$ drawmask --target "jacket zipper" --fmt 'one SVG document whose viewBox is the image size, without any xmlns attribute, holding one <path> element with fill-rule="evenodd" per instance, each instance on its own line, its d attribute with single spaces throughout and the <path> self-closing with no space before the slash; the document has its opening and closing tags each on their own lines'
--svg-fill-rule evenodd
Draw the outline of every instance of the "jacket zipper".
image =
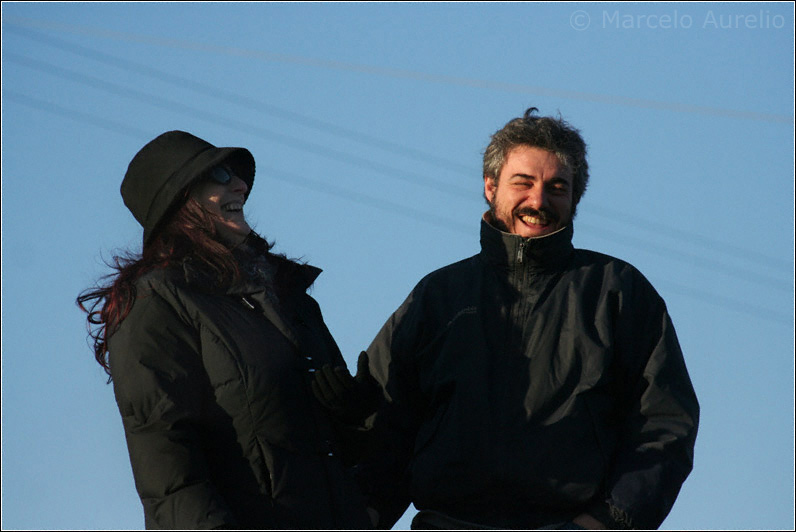
<svg viewBox="0 0 796 532">
<path fill-rule="evenodd" d="M 240 298 L 245 305 L 247 307 L 251 310 L 255 310 L 257 308 L 244 296 Z"/>
</svg>

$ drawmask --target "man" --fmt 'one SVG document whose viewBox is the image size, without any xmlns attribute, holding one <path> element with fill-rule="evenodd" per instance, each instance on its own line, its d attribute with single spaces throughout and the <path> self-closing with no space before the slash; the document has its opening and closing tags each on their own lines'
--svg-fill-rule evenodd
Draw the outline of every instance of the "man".
<svg viewBox="0 0 796 532">
<path fill-rule="evenodd" d="M 368 350 L 370 372 L 382 389 L 385 401 L 375 418 L 374 434 L 378 443 L 360 467 L 360 476 L 382 528 L 390 528 L 412 502 L 419 511 L 411 528 L 658 528 L 668 513 L 692 466 L 699 407 L 665 303 L 646 279 L 631 264 L 599 253 L 572 248 L 573 218 L 588 181 L 586 146 L 578 131 L 560 119 L 535 116 L 533 107 L 494 134 L 484 156 L 484 194 L 490 208 L 481 221 L 481 253 L 426 275 L 382 328 Z"/>
</svg>

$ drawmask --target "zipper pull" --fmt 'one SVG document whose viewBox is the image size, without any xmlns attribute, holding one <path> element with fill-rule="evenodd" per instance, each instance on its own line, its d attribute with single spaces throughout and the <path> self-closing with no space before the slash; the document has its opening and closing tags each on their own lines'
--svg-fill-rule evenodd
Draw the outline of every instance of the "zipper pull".
<svg viewBox="0 0 796 532">
<path fill-rule="evenodd" d="M 241 297 L 242 302 L 251 310 L 255 310 L 256 308 L 252 303 L 248 301 L 246 297 Z"/>
<path fill-rule="evenodd" d="M 524 240 L 520 242 L 517 255 L 517 260 L 518 264 L 523 262 L 523 258 L 524 252 L 523 254 L 525 244 Z"/>
</svg>

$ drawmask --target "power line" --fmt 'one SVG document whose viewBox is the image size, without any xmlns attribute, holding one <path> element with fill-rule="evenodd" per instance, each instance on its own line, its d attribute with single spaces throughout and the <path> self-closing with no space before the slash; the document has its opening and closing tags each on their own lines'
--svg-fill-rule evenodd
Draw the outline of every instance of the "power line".
<svg viewBox="0 0 796 532">
<path fill-rule="evenodd" d="M 162 38 L 127 32 L 100 30 L 96 28 L 17 17 L 12 17 L 10 22 L 29 27 L 35 27 L 77 34 L 136 42 L 145 44 L 251 58 L 268 62 L 279 62 L 370 74 L 381 76 L 487 89 L 500 91 L 568 99 L 606 104 L 739 119 L 787 124 L 794 124 L 793 116 L 763 113 L 629 97 L 584 92 L 537 86 L 533 86 L 451 76 L 401 69 L 328 60 L 256 50 L 213 45 L 183 40 Z"/>
<path fill-rule="evenodd" d="M 139 72 L 151 77 L 235 104 L 285 118 L 314 129 L 341 136 L 429 163 L 438 165 L 446 169 L 457 168 L 466 173 L 470 173 L 470 168 L 450 160 L 345 128 L 271 105 L 227 91 L 222 90 L 141 64 L 36 32 L 11 25 L 6 26 L 27 37 L 75 54 L 113 66 Z M 686 241 L 690 240 L 700 245 L 710 246 L 713 250 L 732 255 L 744 261 L 776 268 L 791 273 L 792 264 L 788 261 L 762 254 L 758 251 L 752 252 L 740 246 L 706 237 L 691 231 L 680 230 L 671 226 L 651 221 L 601 205 L 590 204 L 590 213 L 613 219 L 628 219 L 634 225 L 647 229 L 657 234 L 668 234 L 674 238 Z M 462 192 L 471 197 L 471 190 L 462 188 Z"/>
<path fill-rule="evenodd" d="M 429 218 L 429 214 L 359 193 L 352 194 L 349 190 L 280 170 L 279 175 L 287 175 L 293 178 L 283 182 L 315 191 L 320 190 L 325 193 L 356 203 L 365 205 L 382 210 L 388 210 L 409 218 L 415 219 L 419 218 L 434 225 L 472 236 L 473 232 L 452 221 L 435 217 Z M 668 292 L 674 293 L 737 312 L 788 325 L 793 325 L 792 316 L 752 303 L 747 300 L 741 300 L 689 287 L 663 279 L 662 281 L 667 287 Z"/>
<path fill-rule="evenodd" d="M 683 249 L 675 249 L 658 243 L 624 234 L 612 230 L 604 226 L 592 229 L 601 236 L 612 235 L 614 241 L 623 241 L 633 247 L 641 248 L 647 251 L 708 269 L 713 273 L 722 272 L 740 279 L 766 285 L 775 289 L 794 288 L 780 279 L 755 271 L 729 265 L 721 260 L 703 256 Z"/>
<path fill-rule="evenodd" d="M 472 236 L 473 231 L 465 227 L 462 223 L 424 211 L 410 207 L 381 198 L 372 196 L 327 182 L 291 172 L 276 169 L 272 167 L 271 172 L 275 175 L 290 177 L 283 182 L 315 191 L 319 191 L 357 203 L 397 214 L 415 220 L 419 220 L 429 224 L 468 236 Z"/>
<path fill-rule="evenodd" d="M 41 111 L 60 115 L 73 120 L 90 124 L 103 129 L 129 136 L 142 139 L 147 138 L 150 133 L 118 122 L 102 118 L 86 113 L 64 108 L 60 106 L 34 98 L 24 94 L 3 89 L 3 99 L 9 99 Z"/>
<path fill-rule="evenodd" d="M 250 109 L 255 109 L 270 115 L 280 117 L 310 128 L 373 146 L 393 153 L 440 166 L 446 169 L 454 169 L 467 173 L 473 171 L 471 167 L 419 150 L 346 128 L 338 125 L 284 109 L 238 93 L 212 87 L 202 83 L 126 59 L 50 36 L 27 30 L 13 24 L 6 24 L 6 28 L 32 39 L 46 44 L 62 51 L 66 50 L 74 54 L 97 61 L 110 66 L 140 73 L 153 78 Z"/>
<path fill-rule="evenodd" d="M 53 75 L 97 88 L 122 96 L 134 99 L 173 112 L 178 111 L 185 112 L 192 116 L 240 130 L 249 132 L 273 142 L 314 153 L 328 158 L 374 171 L 408 183 L 455 195 L 467 200 L 473 200 L 472 191 L 454 183 L 444 182 L 430 175 L 395 169 L 387 165 L 343 152 L 318 144 L 233 119 L 228 116 L 192 107 L 177 101 L 150 94 L 95 77 L 79 73 L 42 61 L 13 53 L 5 53 L 4 59 Z"/>
<path fill-rule="evenodd" d="M 690 240 L 697 245 L 706 246 L 713 250 L 734 256 L 734 258 L 753 263 L 757 266 L 764 265 L 778 269 L 788 275 L 792 274 L 793 263 L 789 261 L 768 255 L 726 242 L 713 239 L 692 231 L 686 231 L 671 226 L 632 215 L 626 212 L 621 212 L 602 205 L 596 205 L 590 202 L 588 207 L 591 214 L 610 219 L 624 218 L 634 225 L 658 235 L 668 235 L 674 238 L 686 241 Z"/>
<path fill-rule="evenodd" d="M 315 191 L 320 190 L 325 193 L 380 210 L 386 210 L 415 220 L 419 218 L 427 223 L 463 234 L 471 234 L 471 231 L 464 229 L 459 223 L 379 198 L 375 198 L 368 195 L 285 171 L 272 169 L 275 174 L 291 177 L 281 182 Z M 733 298 L 704 291 L 669 282 L 664 279 L 661 281 L 675 287 L 672 291 L 688 297 L 698 299 L 713 305 L 772 321 L 791 325 L 792 321 L 788 315 L 757 305 L 752 304 L 747 300 L 741 301 Z M 13 92 L 4 91 L 4 96 L 10 96 L 19 103 L 42 111 L 61 115 L 73 120 L 82 121 L 96 126 L 140 138 L 147 133 L 110 120 L 96 118 L 84 113 L 75 112 L 50 103 Z"/>
<path fill-rule="evenodd" d="M 240 130 L 252 131 L 262 137 L 337 160 L 378 171 L 383 174 L 414 184 L 419 184 L 449 194 L 454 194 L 469 200 L 473 199 L 472 191 L 455 185 L 436 183 L 430 177 L 396 170 L 389 166 L 331 149 L 316 143 L 309 142 L 305 139 L 298 139 L 281 134 L 218 114 L 198 109 L 176 101 L 148 94 L 141 91 L 82 74 L 42 61 L 12 53 L 6 53 L 6 60 L 24 65 L 57 76 L 128 97 L 172 111 L 178 110 L 217 123 L 225 123 Z M 647 251 L 651 250 L 669 258 L 680 260 L 697 261 L 701 266 L 715 268 L 745 280 L 750 280 L 778 288 L 784 288 L 782 281 L 755 271 L 728 265 L 720 261 L 705 258 L 680 250 L 673 250 L 660 245 L 636 239 L 636 243 L 642 245 Z M 606 228 L 600 231 L 606 233 L 611 232 Z M 625 235 L 625 240 L 634 240 Z"/>
<path fill-rule="evenodd" d="M 665 279 L 661 279 L 661 283 L 668 288 L 665 290 L 670 293 L 676 293 L 683 296 L 709 303 L 713 305 L 766 320 L 776 322 L 793 328 L 793 314 L 775 311 L 746 300 L 740 300 L 723 295 L 717 294 L 676 283 L 670 281 Z"/>
<path fill-rule="evenodd" d="M 226 116 L 197 109 L 182 103 L 149 94 L 97 78 L 78 73 L 52 64 L 12 53 L 6 53 L 6 61 L 18 63 L 54 75 L 142 101 L 172 111 L 178 110 L 217 123 L 225 123 L 239 130 L 249 130 L 262 137 L 337 160 L 376 170 L 381 173 L 415 184 L 419 184 L 448 194 L 453 193 L 469 200 L 473 199 L 472 191 L 452 185 L 430 182 L 429 178 L 408 172 L 400 172 L 388 166 L 327 148 L 318 144 L 276 133 L 263 128 L 232 119 Z M 782 281 L 745 268 L 727 265 L 720 261 L 700 257 L 692 253 L 672 249 L 656 244 L 636 239 L 636 243 L 641 245 L 648 251 L 656 252 L 671 259 L 692 261 L 696 260 L 700 266 L 716 268 L 744 280 L 749 280 L 778 288 L 784 288 Z M 601 233 L 609 233 L 609 229 L 601 229 Z M 632 237 L 624 236 L 625 240 L 633 240 Z"/>
</svg>

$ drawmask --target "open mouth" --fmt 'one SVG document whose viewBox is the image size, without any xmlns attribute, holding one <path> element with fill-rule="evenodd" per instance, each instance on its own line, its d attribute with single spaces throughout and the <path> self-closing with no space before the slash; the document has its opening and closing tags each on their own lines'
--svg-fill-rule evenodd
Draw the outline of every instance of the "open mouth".
<svg viewBox="0 0 796 532">
<path fill-rule="evenodd" d="M 234 202 L 229 202 L 221 206 L 221 210 L 224 212 L 242 212 L 243 208 L 243 203 L 239 201 L 232 201 Z"/>
<path fill-rule="evenodd" d="M 521 221 L 527 225 L 542 227 L 544 227 L 550 224 L 551 220 L 544 216 L 523 215 L 519 216 Z"/>
</svg>

